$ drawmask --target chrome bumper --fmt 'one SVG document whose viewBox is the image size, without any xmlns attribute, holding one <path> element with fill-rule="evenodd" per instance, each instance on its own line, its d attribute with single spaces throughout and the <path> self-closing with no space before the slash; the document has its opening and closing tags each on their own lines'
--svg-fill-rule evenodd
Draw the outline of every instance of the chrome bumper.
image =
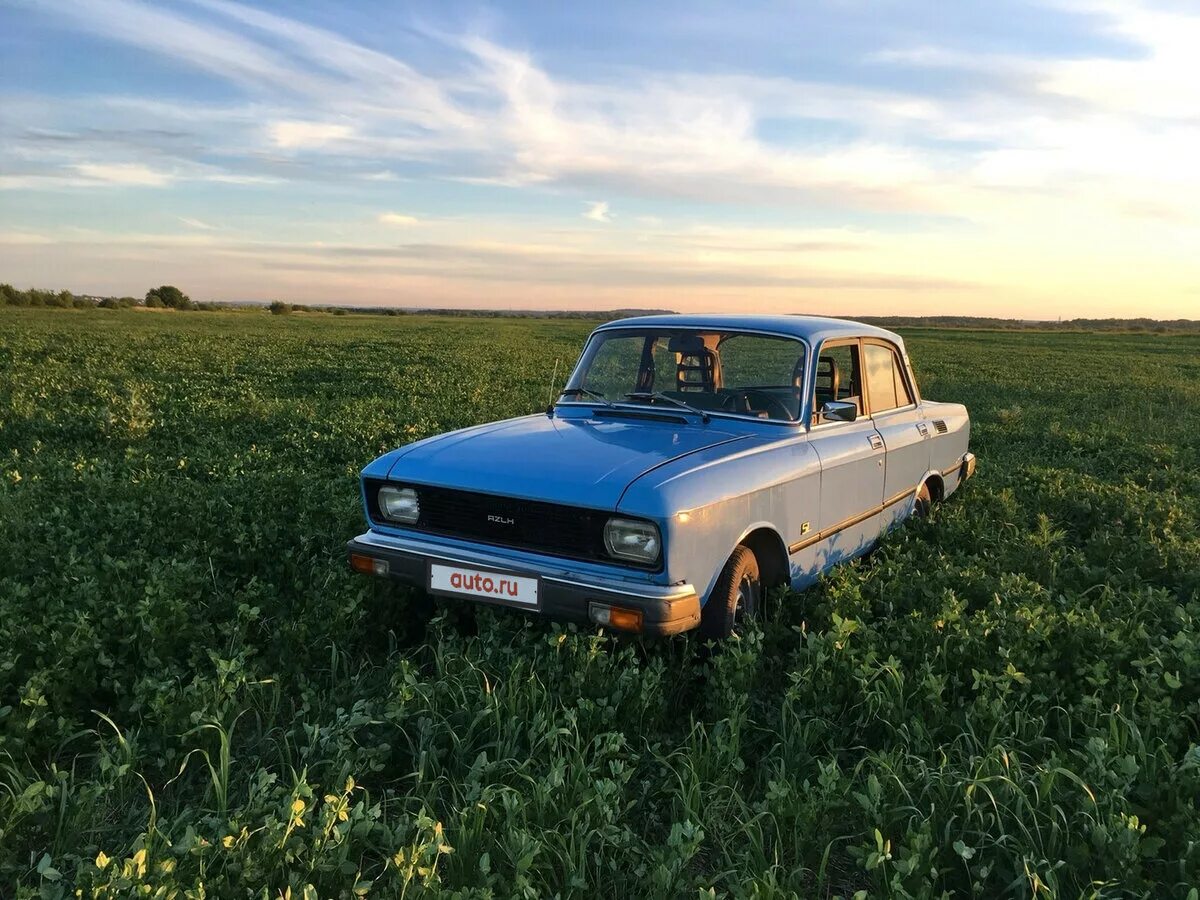
<svg viewBox="0 0 1200 900">
<path fill-rule="evenodd" d="M 642 633 L 668 635 L 695 627 L 700 621 L 700 601 L 692 584 L 660 585 L 572 573 L 553 564 L 518 561 L 493 553 L 486 547 L 468 550 L 448 547 L 414 538 L 390 536 L 369 531 L 346 543 L 348 557 L 365 557 L 387 564 L 373 570 L 424 590 L 428 583 L 429 563 L 434 561 L 453 565 L 494 569 L 538 577 L 542 584 L 539 614 L 563 621 L 590 622 L 589 609 L 598 606 L 610 606 L 642 613 Z M 461 596 L 464 601 L 509 605 L 481 597 Z"/>
</svg>

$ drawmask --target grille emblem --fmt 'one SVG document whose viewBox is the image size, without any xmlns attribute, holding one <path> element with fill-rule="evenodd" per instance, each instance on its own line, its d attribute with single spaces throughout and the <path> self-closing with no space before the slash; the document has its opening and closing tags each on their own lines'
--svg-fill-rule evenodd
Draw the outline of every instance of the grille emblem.
<svg viewBox="0 0 1200 900">
<path fill-rule="evenodd" d="M 504 517 L 496 515 L 487 515 L 487 522 L 503 525 L 511 525 L 515 524 L 515 520 L 511 517 Z"/>
</svg>

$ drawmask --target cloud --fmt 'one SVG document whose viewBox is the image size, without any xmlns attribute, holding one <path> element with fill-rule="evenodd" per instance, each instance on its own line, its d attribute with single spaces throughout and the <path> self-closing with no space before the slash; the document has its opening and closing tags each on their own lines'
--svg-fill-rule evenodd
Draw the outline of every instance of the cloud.
<svg viewBox="0 0 1200 900">
<path fill-rule="evenodd" d="M 1148 52 L 1117 58 L 1054 59 L 1045 53 L 982 52 L 954 28 L 927 34 L 921 43 L 882 45 L 857 64 L 902 76 L 933 71 L 954 89 L 928 90 L 929 77 L 854 78 L 854 66 L 821 80 L 753 73 L 636 70 L 574 78 L 550 72 L 534 55 L 477 34 L 420 32 L 426 51 L 404 60 L 405 36 L 384 53 L 333 31 L 227 0 L 195 0 L 190 7 L 162 7 L 132 0 L 47 0 L 44 8 L 81 28 L 223 78 L 266 105 L 229 108 L 227 124 L 212 119 L 184 162 L 205 163 L 214 140 L 227 170 L 220 178 L 381 179 L 401 165 L 421 165 L 428 174 L 465 183 L 535 189 L 540 187 L 719 204 L 901 212 L 984 219 L 994 207 L 1046 190 L 1095 196 L 1096 187 L 1083 179 L 1130 180 L 1109 210 L 1115 214 L 1137 202 L 1162 203 L 1143 162 L 1193 183 L 1197 82 L 1191 78 L 1191 49 L 1200 39 L 1200 16 L 1153 11 L 1129 0 L 1053 0 L 1050 12 L 1067 13 Z M 804 140 L 804 128 L 823 122 L 843 123 L 845 132 L 833 142 Z M 765 141 L 759 127 L 767 120 L 788 123 L 798 139 Z M 1171 141 L 1146 130 L 1148 114 L 1173 119 Z M 137 136 L 159 155 L 180 137 Z M 270 151 L 302 151 L 303 168 L 290 153 L 281 159 Z M 179 109 L 178 125 L 197 126 Z M 256 140 L 255 125 L 269 122 Z"/>
<path fill-rule="evenodd" d="M 353 129 L 346 125 L 323 122 L 295 121 L 280 121 L 271 123 L 269 130 L 272 142 L 278 147 L 287 149 L 306 148 L 320 148 L 333 142 L 343 140 L 353 135 Z"/>
<path fill-rule="evenodd" d="M 604 201 L 590 203 L 587 210 L 583 213 L 583 217 L 595 222 L 606 223 L 611 223 L 612 219 L 609 207 L 609 203 Z"/>
<path fill-rule="evenodd" d="M 629 56 L 616 43 L 603 49 L 612 66 L 579 65 L 560 49 L 540 53 L 534 28 L 521 44 L 480 33 L 399 28 L 356 41 L 344 34 L 226 0 L 192 0 L 167 6 L 132 0 L 45 0 L 27 11 L 157 56 L 156 62 L 222 80 L 217 102 L 170 94 L 170 78 L 155 86 L 155 95 L 43 96 L 0 89 L 0 188 L 28 190 L 206 185 L 253 208 L 263 236 L 300 231 L 294 218 L 240 187 L 290 182 L 286 200 L 310 204 L 312 232 L 371 241 L 378 225 L 412 226 L 414 217 L 393 211 L 371 218 L 385 180 L 418 181 L 421 207 L 439 210 L 418 232 L 436 246 L 462 245 L 467 214 L 475 238 L 486 218 L 505 240 L 538 247 L 539 266 L 554 258 L 544 244 L 570 243 L 580 291 L 619 279 L 599 271 L 624 259 L 636 271 L 699 265 L 739 275 L 729 284 L 803 288 L 845 290 L 860 276 L 918 288 L 922 281 L 998 286 L 1037 309 L 1062 297 L 1143 296 L 1151 289 L 1123 281 L 1121 271 L 1163 273 L 1156 288 L 1162 295 L 1200 277 L 1195 251 L 1200 232 L 1200 81 L 1192 77 L 1200 20 L 1183 2 L 1156 8 L 1131 0 L 1047 0 L 1031 3 L 1056 23 L 1078 19 L 1085 34 L 1034 35 L 1016 24 L 1002 41 L 968 28 L 977 7 L 936 30 L 855 25 L 854 51 L 787 64 L 705 65 Z M 429 279 L 537 278 L 536 267 L 493 270 L 481 255 L 462 254 L 462 273 L 444 266 Z M 331 184 L 360 212 L 347 216 L 320 186 Z M 847 22 L 827 9 L 816 17 L 833 33 Z M 812 222 L 854 223 L 857 229 L 802 229 Z M 330 265 L 328 256 L 296 264 Z M 500 33 L 521 33 L 513 20 Z"/>
<path fill-rule="evenodd" d="M 215 226 L 194 218 L 179 216 L 179 221 L 191 228 L 206 231 L 220 230 Z"/>
<path fill-rule="evenodd" d="M 411 226 L 419 224 L 419 220 L 414 216 L 392 212 L 379 214 L 377 221 L 381 224 L 393 226 Z"/>
<path fill-rule="evenodd" d="M 642 73 L 629 81 L 585 82 L 552 76 L 531 56 L 477 35 L 438 35 L 440 73 L 418 71 L 412 64 L 349 40 L 339 34 L 224 0 L 199 0 L 206 18 L 127 0 L 67 2 L 52 0 L 46 8 L 86 29 L 226 79 L 253 96 L 268 97 L 274 109 L 252 110 L 249 115 L 266 122 L 267 149 L 303 151 L 326 162 L 359 160 L 369 172 L 401 162 L 422 162 L 448 177 L 476 184 L 590 186 L 602 185 L 626 193 L 721 202 L 789 202 L 821 191 L 863 208 L 920 205 L 905 198 L 906 181 L 937 176 L 908 151 L 878 142 L 829 150 L 799 152 L 766 145 L 755 136 L 755 125 L 765 114 L 834 113 L 843 108 L 860 111 L 879 92 L 761 77 Z M 264 150 L 253 146 L 243 109 L 234 108 L 232 136 L 244 135 L 243 146 L 230 148 L 231 165 L 269 164 Z M 207 127 L 219 144 L 229 143 L 228 133 L 214 121 Z M 201 141 L 193 159 L 209 150 Z"/>
<path fill-rule="evenodd" d="M 392 245 L 238 240 L 234 242 L 207 235 L 124 234 L 116 238 L 83 230 L 54 242 L 56 248 L 71 247 L 99 253 L 177 254 L 186 249 L 229 264 L 252 263 L 281 271 L 352 272 L 368 279 L 382 273 L 424 278 L 453 270 L 457 278 L 474 283 L 570 285 L 585 281 L 590 288 L 617 286 L 655 288 L 698 286 L 808 288 L 857 291 L 972 291 L 979 287 L 965 280 L 895 272 L 833 271 L 818 261 L 767 266 L 748 264 L 734 255 L 682 258 L 668 251 L 607 247 L 571 247 L 560 243 L 522 242 L 514 240 L 416 241 Z"/>
<path fill-rule="evenodd" d="M 0 232 L 0 245 L 22 246 L 37 245 L 45 245 L 55 243 L 54 239 L 41 234 L 26 232 L 17 231 L 13 232 Z"/>
<path fill-rule="evenodd" d="M 141 164 L 110 164 L 87 163 L 74 165 L 75 171 L 87 181 L 120 186 L 145 186 L 160 187 L 168 184 L 174 179 L 171 174 L 155 171 Z"/>
<path fill-rule="evenodd" d="M 280 183 L 283 179 L 277 177 L 219 172 L 209 172 L 196 176 L 201 180 L 220 184 L 243 185 L 267 185 Z"/>
<path fill-rule="evenodd" d="M 319 82 L 312 75 L 290 63 L 286 57 L 269 47 L 224 28 L 156 6 L 131 0 L 48 0 L 42 6 L 83 29 L 117 41 L 130 44 L 251 87 L 268 85 L 287 90 L 311 90 Z"/>
</svg>

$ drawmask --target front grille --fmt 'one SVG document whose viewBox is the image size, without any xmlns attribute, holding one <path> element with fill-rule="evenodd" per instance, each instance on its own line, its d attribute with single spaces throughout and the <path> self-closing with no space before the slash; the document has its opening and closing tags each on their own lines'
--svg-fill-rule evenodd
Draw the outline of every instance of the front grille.
<svg viewBox="0 0 1200 900">
<path fill-rule="evenodd" d="M 603 530 L 611 512 L 447 488 L 408 484 L 417 491 L 420 503 L 420 516 L 415 526 L 416 530 L 578 559 L 612 561 L 604 547 Z M 378 509 L 376 494 L 382 482 L 367 482 L 367 495 L 372 519 L 386 523 Z"/>
</svg>

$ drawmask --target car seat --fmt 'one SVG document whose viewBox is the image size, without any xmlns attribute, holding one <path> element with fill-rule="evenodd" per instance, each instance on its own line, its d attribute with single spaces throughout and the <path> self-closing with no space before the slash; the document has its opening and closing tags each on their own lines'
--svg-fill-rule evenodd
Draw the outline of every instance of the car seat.
<svg viewBox="0 0 1200 900">
<path fill-rule="evenodd" d="M 819 410 L 825 402 L 839 399 L 839 373 L 836 361 L 833 356 L 819 356 L 815 384 L 815 409 Z"/>
<path fill-rule="evenodd" d="M 673 338 L 668 348 L 677 354 L 676 381 L 676 389 L 680 392 L 698 392 L 715 393 L 718 380 L 718 371 L 719 361 L 716 353 L 705 346 L 703 340 L 697 335 L 686 335 Z"/>
</svg>

